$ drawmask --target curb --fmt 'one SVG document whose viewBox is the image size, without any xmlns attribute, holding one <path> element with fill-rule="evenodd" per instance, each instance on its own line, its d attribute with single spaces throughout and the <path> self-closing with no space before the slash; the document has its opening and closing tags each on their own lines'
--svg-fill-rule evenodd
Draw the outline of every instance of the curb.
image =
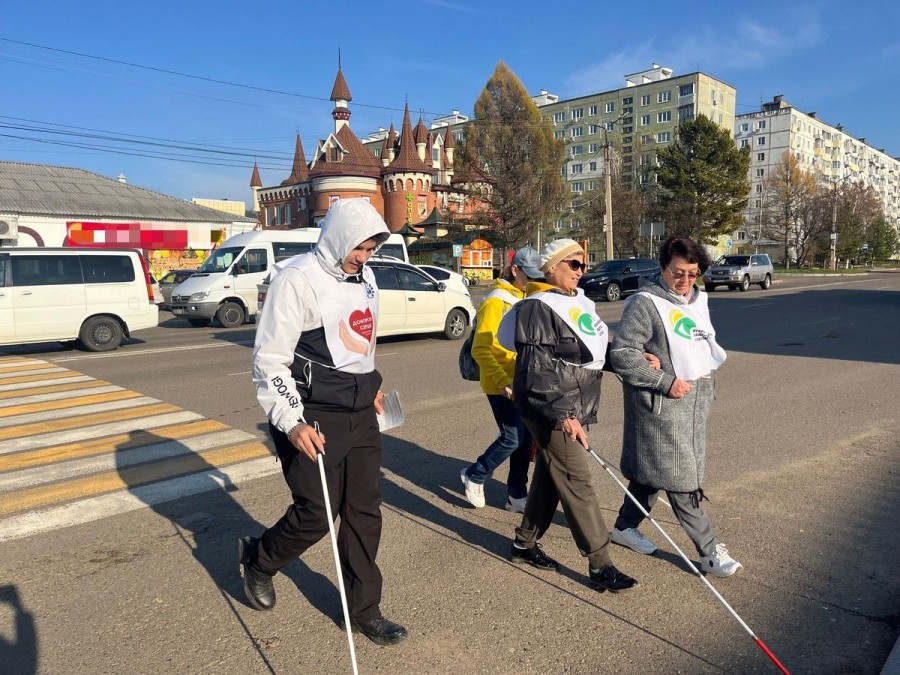
<svg viewBox="0 0 900 675">
<path fill-rule="evenodd" d="M 888 657 L 884 665 L 880 675 L 900 675 L 900 636 L 898 639 Z"/>
</svg>

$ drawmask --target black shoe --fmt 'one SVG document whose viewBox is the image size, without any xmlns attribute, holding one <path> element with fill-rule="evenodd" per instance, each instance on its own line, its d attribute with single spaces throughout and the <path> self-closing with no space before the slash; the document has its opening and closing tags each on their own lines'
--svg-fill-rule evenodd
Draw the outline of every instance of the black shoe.
<svg viewBox="0 0 900 675">
<path fill-rule="evenodd" d="M 255 571 L 250 563 L 249 550 L 258 545 L 258 539 L 246 536 L 238 540 L 239 559 L 242 567 L 245 594 L 251 606 L 258 610 L 270 610 L 274 608 L 276 600 L 273 577 L 262 572 Z"/>
<path fill-rule="evenodd" d="M 527 564 L 539 569 L 558 571 L 560 566 L 558 562 L 543 553 L 539 544 L 531 548 L 520 548 L 513 544 L 511 548 L 511 558 L 513 562 Z"/>
<path fill-rule="evenodd" d="M 621 572 L 614 565 L 608 564 L 597 570 L 589 566 L 589 575 L 591 583 L 597 587 L 600 592 L 607 590 L 614 593 L 630 589 L 638 585 L 637 580 Z"/>
<path fill-rule="evenodd" d="M 408 635 L 407 630 L 401 625 L 381 617 L 373 619 L 364 622 L 351 619 L 351 628 L 353 632 L 361 632 L 369 639 L 375 643 L 382 646 L 390 646 L 398 644 L 404 640 Z M 342 618 L 341 623 L 341 628 L 346 631 L 346 625 Z"/>
</svg>

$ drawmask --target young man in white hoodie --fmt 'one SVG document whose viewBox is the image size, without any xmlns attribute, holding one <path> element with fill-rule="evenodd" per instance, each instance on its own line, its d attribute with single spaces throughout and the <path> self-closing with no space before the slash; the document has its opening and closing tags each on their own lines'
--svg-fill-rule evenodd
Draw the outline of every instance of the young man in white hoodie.
<svg viewBox="0 0 900 675">
<path fill-rule="evenodd" d="M 352 626 L 380 645 L 394 645 L 408 635 L 404 627 L 384 618 L 379 609 L 383 579 L 375 561 L 381 534 L 380 491 L 381 438 L 375 413 L 381 411 L 381 376 L 374 367 L 378 300 L 374 274 L 364 265 L 390 233 L 379 213 L 364 199 L 342 199 L 329 209 L 316 250 L 278 264 L 259 318 L 251 370 L 259 401 L 269 418 L 270 430 L 293 501 L 282 518 L 259 538 L 244 537 L 239 541 L 246 596 L 254 609 L 269 610 L 275 607 L 274 574 L 328 534 L 328 523 L 317 461 L 323 461 L 333 515 L 340 515 L 338 545 Z"/>
</svg>

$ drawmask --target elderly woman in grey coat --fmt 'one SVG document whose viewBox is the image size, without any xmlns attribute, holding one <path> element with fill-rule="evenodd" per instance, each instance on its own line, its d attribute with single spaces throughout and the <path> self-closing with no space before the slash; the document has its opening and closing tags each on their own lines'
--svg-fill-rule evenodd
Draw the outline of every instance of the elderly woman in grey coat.
<svg viewBox="0 0 900 675">
<path fill-rule="evenodd" d="M 624 429 L 621 469 L 630 482 L 629 491 L 649 513 L 661 490 L 665 491 L 676 516 L 700 554 L 704 571 L 725 578 L 743 568 L 717 539 L 702 505 L 706 450 L 706 424 L 714 397 L 714 371 L 726 358 L 716 341 L 708 310 L 707 296 L 694 281 L 708 269 L 710 261 L 703 247 L 687 237 L 671 236 L 660 247 L 660 274 L 628 301 L 609 354 L 613 366 L 624 382 Z M 652 554 L 657 548 L 638 529 L 645 516 L 626 496 L 611 534 L 611 541 L 643 554 Z M 661 370 L 654 369 L 643 357 L 645 351 L 659 356 Z"/>
</svg>

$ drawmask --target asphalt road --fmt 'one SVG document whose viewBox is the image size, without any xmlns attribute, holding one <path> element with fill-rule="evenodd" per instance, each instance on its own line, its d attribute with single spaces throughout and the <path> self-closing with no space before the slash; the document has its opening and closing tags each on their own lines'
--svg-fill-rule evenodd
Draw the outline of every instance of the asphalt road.
<svg viewBox="0 0 900 675">
<path fill-rule="evenodd" d="M 897 386 L 900 381 L 900 274 L 876 273 L 860 277 L 786 279 L 767 291 L 715 292 L 711 299 L 714 324 L 730 357 L 717 376 L 717 399 L 711 420 L 706 491 L 716 533 L 745 568 L 737 577 L 711 582 L 793 673 L 878 673 L 900 631 L 900 583 L 897 576 L 900 432 Z M 428 337 L 381 340 L 377 360 L 387 388 L 400 390 L 407 422 L 384 437 L 384 533 L 379 561 L 385 576 L 383 612 L 410 628 L 410 640 L 391 650 L 356 640 L 360 672 L 413 673 L 775 672 L 769 660 L 648 523 L 642 528 L 661 548 L 650 558 L 616 547 L 615 564 L 640 580 L 639 589 L 621 595 L 600 594 L 586 586 L 586 561 L 579 556 L 561 512 L 542 543 L 565 567 L 560 574 L 539 573 L 506 560 L 517 516 L 503 510 L 505 467 L 487 484 L 487 509 L 473 510 L 462 497 L 458 470 L 475 459 L 495 435 L 488 407 L 476 384 L 463 382 L 455 372 L 459 343 Z M 0 573 L 0 671 L 69 673 L 222 672 L 334 673 L 350 671 L 346 640 L 334 621 L 341 613 L 329 543 L 324 540 L 277 578 L 278 606 L 272 613 L 257 613 L 245 605 L 234 551 L 237 536 L 258 533 L 282 514 L 289 498 L 273 459 L 260 478 L 211 481 L 217 467 L 206 465 L 209 487 L 227 486 L 93 520 L 4 541 Z M 0 349 L 0 357 L 42 360 L 178 407 L 265 442 L 264 421 L 255 401 L 248 373 L 254 327 L 195 329 L 180 319 L 168 318 L 115 353 L 96 355 L 48 345 Z M 589 431 L 591 445 L 616 464 L 622 430 L 621 387 L 614 377 L 606 376 L 600 422 Z M 593 481 L 608 522 L 612 523 L 623 495 L 598 466 Z M 653 514 L 694 560 L 697 555 L 662 503 Z M 614 330 L 623 304 L 597 303 L 600 314 Z M 125 494 L 140 496 L 120 469 Z"/>
</svg>

